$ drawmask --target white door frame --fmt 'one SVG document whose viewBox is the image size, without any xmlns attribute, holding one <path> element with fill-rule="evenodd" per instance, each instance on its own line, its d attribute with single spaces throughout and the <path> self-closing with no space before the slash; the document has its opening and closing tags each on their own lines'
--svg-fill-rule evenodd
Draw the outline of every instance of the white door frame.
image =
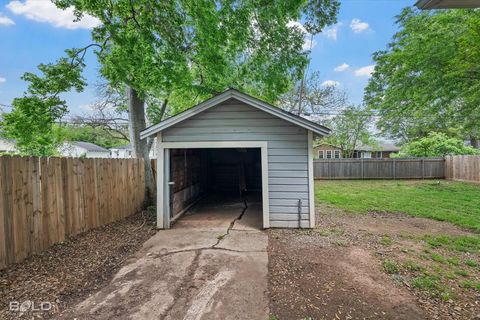
<svg viewBox="0 0 480 320">
<path fill-rule="evenodd" d="M 161 132 L 157 133 L 157 212 L 157 228 L 164 229 L 170 228 L 170 216 L 169 212 L 170 208 L 169 201 L 164 199 L 169 199 L 169 149 L 190 149 L 195 148 L 200 149 L 223 148 L 260 148 L 261 152 L 262 183 L 263 229 L 269 228 L 269 199 L 268 176 L 268 141 L 230 141 L 208 142 L 163 142 Z"/>
</svg>

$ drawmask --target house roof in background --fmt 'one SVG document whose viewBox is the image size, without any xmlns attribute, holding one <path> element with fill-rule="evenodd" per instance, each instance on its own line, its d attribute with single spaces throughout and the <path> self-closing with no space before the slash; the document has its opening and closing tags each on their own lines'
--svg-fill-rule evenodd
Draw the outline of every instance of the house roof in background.
<svg viewBox="0 0 480 320">
<path fill-rule="evenodd" d="M 388 142 L 378 142 L 377 144 L 373 146 L 369 145 L 362 145 L 362 144 L 357 147 L 356 150 L 363 151 L 399 151 L 401 147 L 396 146 L 394 143 Z"/>
<path fill-rule="evenodd" d="M 459 8 L 480 8 L 480 0 L 418 0 L 415 5 L 420 9 L 438 9 Z"/>
<path fill-rule="evenodd" d="M 90 152 L 109 152 L 109 150 L 100 146 L 97 145 L 89 142 L 77 141 L 69 141 L 71 142 L 67 142 L 67 144 L 70 144 L 84 149 Z"/>
<path fill-rule="evenodd" d="M 131 144 L 126 144 L 128 145 L 118 146 L 110 148 L 110 150 L 131 150 L 132 148 Z"/>
<path fill-rule="evenodd" d="M 332 131 L 328 128 L 316 123 L 286 111 L 246 94 L 234 89 L 229 89 L 191 108 L 172 117 L 166 119 L 157 124 L 144 129 L 140 134 L 141 139 L 151 136 L 189 118 L 200 113 L 225 101 L 231 99 L 235 99 L 292 123 L 323 136 L 328 135 Z"/>
</svg>

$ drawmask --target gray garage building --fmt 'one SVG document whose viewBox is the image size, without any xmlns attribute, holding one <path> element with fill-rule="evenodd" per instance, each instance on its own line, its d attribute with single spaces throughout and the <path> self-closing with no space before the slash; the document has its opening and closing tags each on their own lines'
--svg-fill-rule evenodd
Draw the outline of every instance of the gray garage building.
<svg viewBox="0 0 480 320">
<path fill-rule="evenodd" d="M 234 89 L 230 89 L 190 109 L 165 120 L 142 131 L 141 139 L 151 136 L 157 136 L 157 224 L 159 228 L 169 228 L 172 221 L 183 214 L 202 196 L 229 192 L 240 195 L 257 193 L 261 201 L 263 228 L 276 227 L 313 227 L 315 223 L 314 204 L 313 151 L 313 140 L 315 136 L 323 136 L 329 134 L 330 129 L 292 114 Z"/>
</svg>

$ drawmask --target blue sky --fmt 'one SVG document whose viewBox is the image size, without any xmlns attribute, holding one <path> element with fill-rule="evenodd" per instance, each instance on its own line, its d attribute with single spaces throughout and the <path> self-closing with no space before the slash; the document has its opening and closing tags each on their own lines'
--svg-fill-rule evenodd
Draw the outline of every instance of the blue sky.
<svg viewBox="0 0 480 320">
<path fill-rule="evenodd" d="M 0 0 L 0 104 L 10 104 L 14 97 L 21 96 L 27 86 L 20 78 L 25 71 L 35 72 L 37 64 L 52 62 L 62 56 L 65 48 L 81 47 L 90 43 L 90 28 L 97 22 L 92 18 L 88 18 L 79 23 L 72 23 L 71 13 L 59 11 L 50 4 L 49 0 Z M 342 0 L 338 22 L 335 26 L 328 27 L 323 33 L 315 37 L 311 57 L 310 71 L 319 71 L 326 84 L 335 84 L 347 91 L 352 103 L 362 103 L 363 90 L 367 82 L 373 63 L 371 56 L 373 52 L 384 49 L 396 30 L 395 17 L 404 7 L 413 5 L 414 0 Z M 69 93 L 64 96 L 68 103 L 72 114 L 87 112 L 88 106 L 96 100 L 94 86 L 98 76 L 98 65 L 94 55 L 87 55 L 87 67 L 84 75 L 90 85 L 81 93 Z"/>
</svg>

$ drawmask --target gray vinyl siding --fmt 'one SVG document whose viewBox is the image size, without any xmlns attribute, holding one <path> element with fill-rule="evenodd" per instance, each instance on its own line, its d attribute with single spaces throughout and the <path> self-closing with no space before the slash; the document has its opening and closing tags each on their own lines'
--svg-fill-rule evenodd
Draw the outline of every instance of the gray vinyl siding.
<svg viewBox="0 0 480 320">
<path fill-rule="evenodd" d="M 228 141 L 268 141 L 268 147 L 269 187 L 270 227 L 299 227 L 298 201 L 301 200 L 301 227 L 309 227 L 309 197 L 308 174 L 308 139 L 307 130 L 236 100 L 229 100 L 164 130 L 162 136 L 163 142 Z"/>
</svg>

